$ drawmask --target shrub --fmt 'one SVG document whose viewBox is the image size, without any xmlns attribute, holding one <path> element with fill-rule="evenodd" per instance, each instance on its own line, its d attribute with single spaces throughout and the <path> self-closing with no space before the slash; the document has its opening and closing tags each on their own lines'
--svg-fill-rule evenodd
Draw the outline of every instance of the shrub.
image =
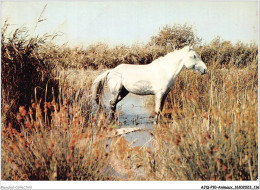
<svg viewBox="0 0 260 190">
<path fill-rule="evenodd" d="M 172 26 L 165 25 L 160 31 L 158 35 L 151 37 L 151 39 L 149 43 L 151 45 L 156 45 L 167 48 L 168 46 L 168 51 L 171 51 L 176 49 L 180 49 L 183 47 L 188 45 L 193 46 L 197 45 L 201 43 L 201 39 L 197 37 L 194 31 L 192 26 L 186 24 L 182 25 L 178 25 L 176 24 Z"/>
<path fill-rule="evenodd" d="M 246 44 L 239 42 L 238 42 L 234 45 L 229 41 L 224 41 L 219 38 L 221 37 L 217 37 L 217 38 L 212 40 L 212 42 L 199 48 L 197 48 L 197 50 L 200 54 L 203 61 L 209 64 L 211 64 L 218 67 L 224 67 L 222 66 L 228 67 L 232 66 L 243 67 L 247 66 L 249 64 L 254 64 L 258 62 L 258 49 L 256 44 Z"/>
</svg>

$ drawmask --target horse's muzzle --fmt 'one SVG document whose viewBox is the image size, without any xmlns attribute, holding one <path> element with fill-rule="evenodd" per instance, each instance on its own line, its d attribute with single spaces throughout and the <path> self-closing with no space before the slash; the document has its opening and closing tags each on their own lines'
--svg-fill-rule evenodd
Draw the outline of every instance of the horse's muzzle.
<svg viewBox="0 0 260 190">
<path fill-rule="evenodd" d="M 201 74 L 203 75 L 208 73 L 208 70 L 207 69 L 203 69 L 203 72 Z"/>
</svg>

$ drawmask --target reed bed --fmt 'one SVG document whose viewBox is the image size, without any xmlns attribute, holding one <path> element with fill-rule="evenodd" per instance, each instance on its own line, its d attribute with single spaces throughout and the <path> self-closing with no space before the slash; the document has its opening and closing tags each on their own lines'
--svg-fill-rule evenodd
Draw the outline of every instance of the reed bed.
<svg viewBox="0 0 260 190">
<path fill-rule="evenodd" d="M 86 48 L 72 48 L 54 45 L 51 40 L 54 36 L 46 35 L 39 37 L 30 37 L 26 28 L 16 29 L 9 37 L 6 33 L 8 22 L 2 27 L 1 50 L 1 78 L 2 82 L 1 89 L 1 179 L 6 180 L 256 180 L 258 176 L 258 93 L 258 47 L 254 44 L 232 43 L 216 38 L 210 44 L 199 45 L 200 40 L 193 32 L 189 32 L 192 27 L 186 25 L 182 26 L 165 27 L 157 36 L 152 37 L 148 44 L 140 44 L 129 47 L 123 45 L 111 47 L 102 43 L 93 45 Z M 209 68 L 209 74 L 201 76 L 186 70 L 179 76 L 167 98 L 163 112 L 163 117 L 159 125 L 154 127 L 154 131 L 149 131 L 153 142 L 153 148 L 140 147 L 134 148 L 122 138 L 112 139 L 109 145 L 107 134 L 115 131 L 117 125 L 111 125 L 104 114 L 97 114 L 90 96 L 90 87 L 94 78 L 105 69 L 112 68 L 122 63 L 135 64 L 147 64 L 175 48 L 180 48 L 188 44 L 193 45 Z M 179 39 L 168 44 L 167 38 L 176 33 L 186 35 L 186 43 L 181 43 L 183 35 L 177 36 L 173 39 Z"/>
<path fill-rule="evenodd" d="M 235 68 L 231 69 L 210 69 L 210 73 L 206 76 L 199 76 L 189 71 L 183 73 L 179 78 L 168 97 L 166 105 L 164 121 L 155 130 L 155 148 L 155 163 L 157 163 L 155 176 L 162 180 L 258 180 L 258 96 L 257 92 L 258 88 L 258 72 L 257 65 L 252 65 L 242 69 Z"/>
<path fill-rule="evenodd" d="M 1 177 L 5 180 L 106 180 L 111 179 L 109 163 L 110 155 L 109 146 L 105 149 L 107 142 L 107 127 L 101 127 L 100 118 L 93 114 L 87 119 L 82 112 L 82 107 L 76 103 L 69 103 L 65 98 L 62 103 L 50 102 L 44 102 L 44 109 L 42 110 L 40 104 L 32 102 L 32 104 L 27 111 L 24 106 L 19 107 L 19 111 L 17 114 L 17 118 L 20 128 L 18 131 L 9 123 L 8 127 L 2 127 L 1 152 L 2 158 Z M 85 112 L 91 113 L 91 108 L 88 108 Z"/>
</svg>

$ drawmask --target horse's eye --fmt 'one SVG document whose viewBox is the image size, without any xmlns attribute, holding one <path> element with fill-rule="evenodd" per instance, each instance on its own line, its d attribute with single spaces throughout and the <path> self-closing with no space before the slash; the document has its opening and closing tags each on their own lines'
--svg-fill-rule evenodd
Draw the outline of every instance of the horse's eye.
<svg viewBox="0 0 260 190">
<path fill-rule="evenodd" d="M 196 55 L 194 55 L 194 59 L 196 59 Z"/>
</svg>

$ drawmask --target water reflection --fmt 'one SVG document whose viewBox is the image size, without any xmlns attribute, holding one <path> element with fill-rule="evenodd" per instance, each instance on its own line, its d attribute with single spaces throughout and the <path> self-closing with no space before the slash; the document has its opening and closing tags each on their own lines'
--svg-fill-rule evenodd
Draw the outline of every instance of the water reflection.
<svg viewBox="0 0 260 190">
<path fill-rule="evenodd" d="M 151 117 L 153 108 L 152 106 L 148 106 L 145 104 L 145 100 L 148 96 L 140 96 L 129 93 L 123 100 L 117 104 L 117 112 L 119 112 L 122 114 L 118 115 L 118 126 L 123 128 L 128 127 L 138 127 L 144 130 L 130 133 L 124 135 L 124 138 L 130 143 L 134 142 L 132 145 L 133 147 L 138 146 L 142 146 L 151 147 L 151 135 L 145 130 L 148 129 L 152 132 L 153 130 L 153 122 Z M 109 101 L 111 96 L 109 92 L 105 92 L 105 104 L 107 108 L 107 111 L 109 111 Z"/>
</svg>

